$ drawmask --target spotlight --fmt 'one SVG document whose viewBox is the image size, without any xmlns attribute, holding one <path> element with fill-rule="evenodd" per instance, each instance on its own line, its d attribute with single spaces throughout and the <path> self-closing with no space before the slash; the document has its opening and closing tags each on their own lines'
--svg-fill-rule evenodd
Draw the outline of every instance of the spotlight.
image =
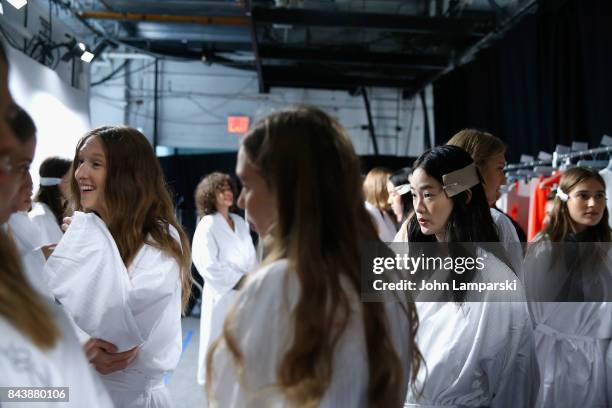
<svg viewBox="0 0 612 408">
<path fill-rule="evenodd" d="M 8 0 L 9 5 L 10 4 L 17 9 L 20 9 L 27 4 L 27 0 Z"/>
<path fill-rule="evenodd" d="M 88 51 L 84 51 L 80 58 L 83 61 L 87 63 L 90 63 L 93 59 L 95 56 L 94 54 Z"/>
<path fill-rule="evenodd" d="M 69 42 L 61 44 L 60 46 L 65 46 L 69 50 L 61 57 L 62 61 L 67 62 L 71 60 L 72 58 L 77 57 L 83 61 L 88 63 L 92 61 L 96 54 L 88 50 L 86 45 L 82 42 L 78 42 L 74 39 L 71 39 Z"/>
</svg>

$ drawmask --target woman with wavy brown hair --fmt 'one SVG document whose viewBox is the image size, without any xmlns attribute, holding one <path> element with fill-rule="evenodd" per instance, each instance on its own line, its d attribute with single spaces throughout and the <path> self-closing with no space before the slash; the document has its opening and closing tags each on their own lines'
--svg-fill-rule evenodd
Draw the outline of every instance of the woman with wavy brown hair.
<svg viewBox="0 0 612 408">
<path fill-rule="evenodd" d="M 420 363 L 420 356 L 414 344 L 417 320 L 413 303 L 403 299 L 393 302 L 361 302 L 360 242 L 378 241 L 376 232 L 364 207 L 359 160 L 347 135 L 339 123 L 317 108 L 299 107 L 271 115 L 259 123 L 244 137 L 238 154 L 237 173 L 244 187 L 237 204 L 247 209 L 247 217 L 258 231 L 268 231 L 269 245 L 262 268 L 251 273 L 225 321 L 222 337 L 209 349 L 206 387 L 210 402 L 221 407 L 242 406 L 257 407 L 284 406 L 307 407 L 402 407 L 411 373 L 415 375 Z"/>
<path fill-rule="evenodd" d="M 536 347 L 542 380 L 537 406 L 548 408 L 588 407 L 611 406 L 612 402 L 612 301 L 612 263 L 611 232 L 608 222 L 609 215 L 606 206 L 606 185 L 600 174 L 590 169 L 577 167 L 565 171 L 561 177 L 548 224 L 530 245 L 525 261 L 525 280 L 531 301 L 529 305 L 534 322 Z"/>
<path fill-rule="evenodd" d="M 160 165 L 147 138 L 135 129 L 120 126 L 97 128 L 86 134 L 77 145 L 72 166 L 71 185 L 75 213 L 65 234 L 46 264 L 51 289 L 81 329 L 94 339 L 101 339 L 92 352 L 92 359 L 117 407 L 167 407 L 172 405 L 162 378 L 176 367 L 181 353 L 181 311 L 189 299 L 190 252 L 188 239 L 175 218 L 173 206 Z M 121 352 L 125 358 L 123 366 L 108 365 L 107 361 L 114 352 Z"/>
</svg>

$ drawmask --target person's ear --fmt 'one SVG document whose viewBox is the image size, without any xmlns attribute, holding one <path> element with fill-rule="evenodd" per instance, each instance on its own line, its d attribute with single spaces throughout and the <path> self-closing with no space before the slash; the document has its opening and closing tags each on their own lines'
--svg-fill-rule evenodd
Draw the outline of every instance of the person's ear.
<svg viewBox="0 0 612 408">
<path fill-rule="evenodd" d="M 466 190 L 466 196 L 467 194 L 466 201 L 466 205 L 470 203 L 472 197 L 472 193 L 471 189 L 467 189 L 469 190 Z"/>
</svg>

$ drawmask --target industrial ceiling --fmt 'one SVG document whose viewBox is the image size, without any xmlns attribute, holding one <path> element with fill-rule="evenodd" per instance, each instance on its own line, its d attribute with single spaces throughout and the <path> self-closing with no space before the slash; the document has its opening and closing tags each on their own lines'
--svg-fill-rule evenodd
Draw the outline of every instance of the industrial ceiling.
<svg viewBox="0 0 612 408">
<path fill-rule="evenodd" d="M 468 60 L 480 49 L 499 37 L 522 17 L 537 7 L 536 0 L 413 0 L 405 1 L 383 0 L 254 0 L 238 1 L 176 0 L 157 1 L 135 0 L 91 0 L 71 3 L 72 13 L 100 36 L 123 47 L 133 47 L 159 56 L 201 60 L 206 63 L 219 64 L 257 72 L 260 92 L 264 93 L 275 87 L 357 90 L 366 86 L 400 88 L 407 97 L 414 95 L 442 74 Z"/>
</svg>

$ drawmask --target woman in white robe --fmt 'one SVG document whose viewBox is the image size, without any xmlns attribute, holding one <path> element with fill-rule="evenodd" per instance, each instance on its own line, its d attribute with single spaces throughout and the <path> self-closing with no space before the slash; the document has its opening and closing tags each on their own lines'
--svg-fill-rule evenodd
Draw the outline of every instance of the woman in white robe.
<svg viewBox="0 0 612 408">
<path fill-rule="evenodd" d="M 65 407 L 78 407 L 107 408 L 112 406 L 107 394 L 96 380 L 87 364 L 81 348 L 75 340 L 65 319 L 54 305 L 42 299 L 30 285 L 24 275 L 15 246 L 1 227 L 0 237 L 0 387 L 36 387 L 59 386 L 71 388 L 70 403 L 50 403 L 38 402 L 35 406 L 46 407 L 58 406 Z M 7 223 L 15 195 L 26 174 L 19 168 L 15 153 L 19 142 L 7 120 L 16 116 L 7 84 L 8 63 L 4 47 L 0 41 L 0 224 Z M 3 401 L 2 407 L 26 407 L 26 402 L 11 403 Z"/>
<path fill-rule="evenodd" d="M 198 213 L 201 218 L 195 231 L 192 247 L 192 260 L 204 280 L 202 299 L 202 313 L 200 323 L 200 338 L 197 380 L 202 386 L 205 382 L 205 358 L 209 345 L 220 335 L 226 314 L 245 275 L 255 267 L 255 250 L 247 223 L 239 216 L 228 211 L 234 204 L 234 193 L 229 175 L 215 172 L 203 178 L 196 189 L 195 200 Z"/>
<path fill-rule="evenodd" d="M 471 257 L 484 259 L 482 269 L 459 273 L 450 272 L 454 280 L 476 283 L 516 281 L 516 289 L 505 293 L 488 292 L 479 296 L 471 292 L 454 290 L 441 302 L 420 301 L 416 303 L 420 323 L 417 337 L 417 343 L 425 362 L 417 381 L 417 392 L 410 390 L 405 407 L 533 407 L 537 394 L 539 381 L 532 329 L 522 286 L 511 268 L 512 264 L 501 246 L 486 248 L 476 243 Z M 410 184 L 415 212 L 407 227 L 408 241 L 415 243 L 424 242 L 473 242 L 478 243 L 499 242 L 499 236 L 491 215 L 480 179 L 472 160 L 466 152 L 454 146 L 439 146 L 425 153 L 415 162 L 410 179 Z"/>
<path fill-rule="evenodd" d="M 360 189 L 359 161 L 348 138 L 339 123 L 315 108 L 295 108 L 274 114 L 258 123 L 242 140 L 236 171 L 244 187 L 237 203 L 247 210 L 247 218 L 257 231 L 269 231 L 269 248 L 262 268 L 250 274 L 225 322 L 222 337 L 210 348 L 207 360 L 207 389 L 211 405 L 223 407 L 269 407 L 302 406 L 338 407 L 399 406 L 403 402 L 412 370 L 416 371 L 420 361 L 413 343 L 415 324 L 414 305 L 404 299 L 392 302 L 361 302 L 359 295 L 361 280 L 358 243 L 362 240 L 377 240 L 377 234 L 372 223 L 363 223 L 367 216 Z"/>
<path fill-rule="evenodd" d="M 181 306 L 186 304 L 189 294 L 189 279 L 190 253 L 187 240 L 174 216 L 171 199 L 167 191 L 160 166 L 146 137 L 134 129 L 123 127 L 102 127 L 89 132 L 78 144 L 74 158 L 72 189 L 76 211 L 64 236 L 47 262 L 45 271 L 52 291 L 81 329 L 94 339 L 101 339 L 116 346 L 118 352 L 123 352 L 137 348 L 137 355 L 128 367 L 119 371 L 109 372 L 93 362 L 117 407 L 167 408 L 173 405 L 164 383 L 164 376 L 172 372 L 177 365 L 181 352 Z"/>
<path fill-rule="evenodd" d="M 49 157 L 42 162 L 39 169 L 40 183 L 32 208 L 29 213 L 31 219 L 41 232 L 40 237 L 41 243 L 45 245 L 57 244 L 63 235 L 61 228 L 60 228 L 69 195 L 70 161 L 59 157 Z"/>
<path fill-rule="evenodd" d="M 25 274 L 32 286 L 42 295 L 52 300 L 53 298 L 42 274 L 46 258 L 41 241 L 40 232 L 30 220 L 26 211 L 32 206 L 32 181 L 29 168 L 34 156 L 36 144 L 36 128 L 30 116 L 18 106 L 17 111 L 11 121 L 11 125 L 20 143 L 14 153 L 15 161 L 15 171 L 21 175 L 21 181 L 18 191 L 11 203 L 13 213 L 8 222 L 8 233 L 17 247 L 22 263 Z M 48 248 L 44 248 L 48 256 Z"/>
<path fill-rule="evenodd" d="M 9 238 L 0 231 L 0 258 L 2 262 L 0 269 L 0 292 L 7 294 L 1 299 L 5 307 L 10 307 L 15 316 L 4 315 L 8 310 L 0 313 L 0 387 L 69 387 L 69 402 L 35 402 L 36 407 L 74 407 L 109 408 L 113 405 L 101 381 L 91 368 L 67 318 L 61 307 L 48 299 L 44 299 L 34 291 L 20 271 L 7 276 L 12 270 L 18 269 L 18 263 L 10 259 L 16 255 L 8 242 Z M 5 400 L 3 407 L 22 407 L 27 403 L 21 402 L 10 403 Z M 11 298 L 5 290 L 4 284 L 11 281 Z M 15 324 L 15 318 L 19 320 L 21 328 Z"/>
<path fill-rule="evenodd" d="M 525 261 L 525 279 L 530 301 L 529 305 L 535 325 L 536 345 L 542 381 L 537 407 L 546 408 L 597 407 L 608 407 L 612 405 L 612 360 L 610 356 L 612 333 L 612 280 L 612 264 L 611 233 L 608 223 L 604 181 L 597 172 L 582 167 L 568 170 L 562 175 L 548 225 L 530 246 Z"/>
</svg>

